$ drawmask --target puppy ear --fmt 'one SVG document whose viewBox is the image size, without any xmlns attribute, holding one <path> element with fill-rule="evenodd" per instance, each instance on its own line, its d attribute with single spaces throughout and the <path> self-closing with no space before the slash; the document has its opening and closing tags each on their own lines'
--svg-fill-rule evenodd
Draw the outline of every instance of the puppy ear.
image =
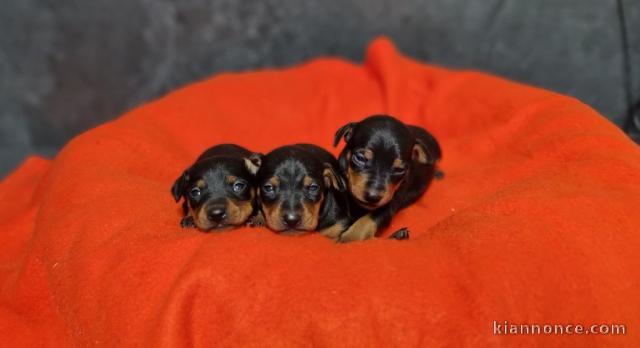
<svg viewBox="0 0 640 348">
<path fill-rule="evenodd" d="M 417 162 L 423 164 L 435 164 L 437 159 L 433 155 L 429 150 L 427 146 L 417 139 L 413 147 L 412 154 L 412 159 Z"/>
<path fill-rule="evenodd" d="M 350 152 L 348 152 L 342 151 L 338 158 L 339 166 L 343 173 L 347 173 L 348 163 L 348 161 L 347 157 L 350 156 Z"/>
<path fill-rule="evenodd" d="M 261 165 L 263 154 L 258 153 L 254 153 L 247 158 L 244 158 L 245 166 L 246 168 L 252 175 L 256 175 Z"/>
<path fill-rule="evenodd" d="M 330 163 L 324 163 L 324 169 L 323 173 L 325 184 L 326 186 L 330 186 L 334 188 L 340 192 L 345 192 L 347 188 L 346 187 L 346 183 L 342 177 L 336 173 L 333 167 Z"/>
<path fill-rule="evenodd" d="M 171 189 L 171 192 L 176 202 L 178 202 L 183 195 L 187 185 L 189 178 L 187 171 L 185 171 L 181 176 L 177 178 L 173 185 Z"/>
<path fill-rule="evenodd" d="M 334 147 L 338 145 L 342 137 L 343 138 L 344 138 L 346 143 L 348 143 L 351 138 L 354 126 L 357 124 L 353 122 L 350 122 L 338 129 L 339 130 L 335 133 L 333 145 Z"/>
</svg>

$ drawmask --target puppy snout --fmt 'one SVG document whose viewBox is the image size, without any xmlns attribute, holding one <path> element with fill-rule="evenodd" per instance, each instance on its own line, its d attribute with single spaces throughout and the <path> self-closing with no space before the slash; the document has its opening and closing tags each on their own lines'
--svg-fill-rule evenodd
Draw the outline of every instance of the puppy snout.
<svg viewBox="0 0 640 348">
<path fill-rule="evenodd" d="M 295 228 L 299 225 L 301 220 L 301 216 L 298 214 L 294 212 L 287 212 L 283 214 L 283 221 L 288 228 Z"/>
<path fill-rule="evenodd" d="M 208 211 L 207 216 L 210 221 L 218 223 L 222 221 L 226 216 L 226 211 L 224 206 L 212 206 Z"/>
<path fill-rule="evenodd" d="M 374 204 L 380 202 L 381 198 L 382 200 L 382 195 L 380 191 L 374 190 L 369 190 L 365 192 L 364 197 L 365 201 L 370 204 Z"/>
</svg>

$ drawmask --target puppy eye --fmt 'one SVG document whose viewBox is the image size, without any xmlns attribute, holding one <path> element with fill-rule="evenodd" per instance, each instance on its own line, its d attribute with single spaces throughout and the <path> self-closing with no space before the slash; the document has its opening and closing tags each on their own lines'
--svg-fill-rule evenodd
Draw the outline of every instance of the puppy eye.
<svg viewBox="0 0 640 348">
<path fill-rule="evenodd" d="M 352 157 L 352 161 L 355 162 L 353 163 L 360 166 L 365 164 L 367 162 L 367 158 L 360 152 L 356 152 Z"/>
<path fill-rule="evenodd" d="M 190 192 L 190 197 L 194 199 L 198 199 L 199 198 L 201 194 L 201 190 L 198 188 L 192 188 Z"/>
<path fill-rule="evenodd" d="M 320 187 L 316 184 L 314 183 L 308 186 L 308 190 L 311 192 L 316 192 L 319 188 Z"/>
<path fill-rule="evenodd" d="M 233 185 L 233 191 L 235 192 L 239 192 L 243 191 L 246 187 L 247 186 L 244 182 L 238 181 L 236 181 Z"/>
<path fill-rule="evenodd" d="M 270 184 L 264 184 L 262 188 L 265 193 L 270 193 L 274 192 L 274 186 Z"/>
</svg>

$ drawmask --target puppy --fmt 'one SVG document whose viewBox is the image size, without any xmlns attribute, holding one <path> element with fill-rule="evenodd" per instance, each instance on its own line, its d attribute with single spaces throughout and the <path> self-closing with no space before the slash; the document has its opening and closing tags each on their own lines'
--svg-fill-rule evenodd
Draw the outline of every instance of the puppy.
<svg viewBox="0 0 640 348">
<path fill-rule="evenodd" d="M 272 151 L 263 157 L 261 166 L 257 174 L 258 196 L 261 211 L 264 217 L 267 227 L 275 231 L 282 232 L 318 231 L 326 237 L 336 239 L 350 224 L 347 210 L 346 184 L 344 180 L 339 174 L 338 162 L 329 152 L 317 146 L 308 144 L 297 144 L 280 147 Z"/>
<path fill-rule="evenodd" d="M 221 144 L 206 150 L 175 182 L 171 190 L 173 197 L 177 203 L 184 196 L 183 209 L 185 214 L 181 221 L 181 227 L 197 227 L 202 230 L 207 231 L 214 229 L 221 229 L 244 224 L 254 211 L 255 207 L 255 177 L 261 162 L 260 155 L 252 152 L 240 146 L 231 144 Z"/>
<path fill-rule="evenodd" d="M 436 172 L 436 163 L 441 157 L 441 149 L 436 139 L 423 128 L 406 125 L 391 116 L 375 115 L 356 123 L 348 123 L 336 132 L 334 142 L 335 147 L 343 137 L 346 144 L 339 157 L 341 172 L 345 176 L 353 208 L 354 217 L 361 217 L 340 236 L 339 241 L 344 242 L 368 239 L 374 237 L 379 230 L 387 226 L 398 210 L 407 206 L 415 201 L 425 192 Z M 391 238 L 402 239 L 408 237 L 408 231 L 404 229 L 395 233 Z"/>
</svg>

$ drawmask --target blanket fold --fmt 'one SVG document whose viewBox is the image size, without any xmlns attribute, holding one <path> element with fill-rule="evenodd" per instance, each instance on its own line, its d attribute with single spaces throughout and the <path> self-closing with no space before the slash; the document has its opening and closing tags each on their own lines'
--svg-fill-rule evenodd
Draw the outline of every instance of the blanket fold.
<svg viewBox="0 0 640 348">
<path fill-rule="evenodd" d="M 185 87 L 76 137 L 51 161 L 32 157 L 0 184 L 0 336 L 8 346 L 31 345 L 220 346 L 469 346 L 633 346 L 640 342 L 640 149 L 612 124 L 576 99 L 472 71 L 453 71 L 420 63 L 398 53 L 389 40 L 383 38 L 372 42 L 362 66 L 334 58 L 321 58 L 289 69 L 223 74 Z M 233 142 L 264 153 L 284 143 L 309 142 L 331 149 L 332 133 L 346 122 L 383 112 L 430 130 L 442 143 L 445 180 L 435 181 L 420 201 L 399 213 L 384 234 L 409 226 L 412 238 L 403 242 L 381 239 L 341 246 L 317 235 L 298 237 L 280 236 L 261 227 L 206 234 L 179 227 L 180 209 L 169 193 L 172 182 L 203 150 L 215 143 Z M 506 335 L 494 325 L 503 324 L 625 324 L 626 334 Z"/>
</svg>

